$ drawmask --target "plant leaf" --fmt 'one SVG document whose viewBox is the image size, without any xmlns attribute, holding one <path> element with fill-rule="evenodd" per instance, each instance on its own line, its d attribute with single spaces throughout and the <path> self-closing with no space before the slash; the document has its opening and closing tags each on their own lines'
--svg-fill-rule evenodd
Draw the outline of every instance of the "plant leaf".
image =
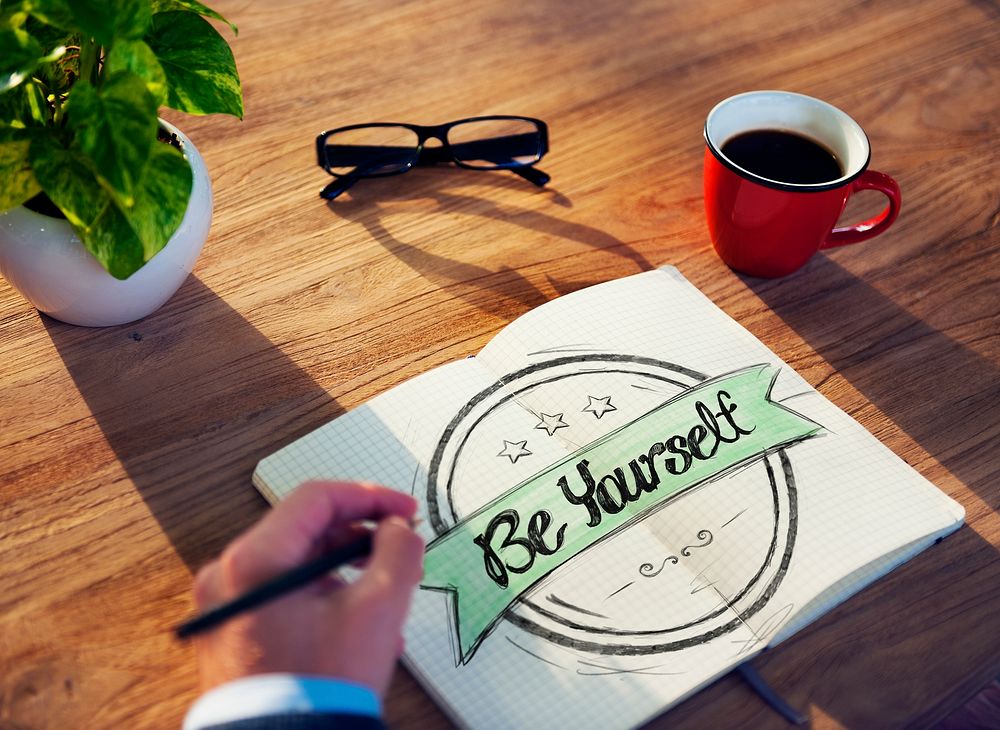
<svg viewBox="0 0 1000 730">
<path fill-rule="evenodd" d="M 226 42 L 210 23 L 194 12 L 173 11 L 154 14 L 151 32 L 145 39 L 156 55 L 167 77 L 169 88 L 167 106 L 192 114 L 226 113 L 243 118 L 243 103 L 239 77 L 231 50 Z"/>
<path fill-rule="evenodd" d="M 125 40 L 116 42 L 105 58 L 104 73 L 110 75 L 114 75 L 119 72 L 131 72 L 143 79 L 147 89 L 156 101 L 157 108 L 167 102 L 167 82 L 165 74 L 154 53 L 143 40 Z"/>
<path fill-rule="evenodd" d="M 82 236 L 83 243 L 114 277 L 125 280 L 163 248 L 182 222 L 190 196 L 192 174 L 190 166 L 180 152 L 166 144 L 156 144 L 141 185 L 138 189 L 134 206 L 126 211 L 113 204 L 106 207 Z"/>
<path fill-rule="evenodd" d="M 0 4 L 0 21 L 13 15 L 14 15 L 26 12 L 24 8 L 24 0 L 3 0 Z"/>
<path fill-rule="evenodd" d="M 29 16 L 25 23 L 24 28 L 41 46 L 46 56 L 58 47 L 79 46 L 79 36 L 48 24 L 33 16 Z"/>
<path fill-rule="evenodd" d="M 20 0 L 20 9 L 29 13 L 44 23 L 68 31 L 80 30 L 74 22 L 74 17 L 69 0 Z"/>
<path fill-rule="evenodd" d="M 86 230 L 78 232 L 85 247 L 102 265 L 115 278 L 123 280 L 135 273 L 145 262 L 142 243 L 121 211 L 109 197 L 106 205 L 100 212 L 93 224 Z"/>
<path fill-rule="evenodd" d="M 125 209 L 134 204 L 134 194 L 155 141 L 157 125 L 157 106 L 144 81 L 133 73 L 121 72 L 106 79 L 100 89 L 81 81 L 74 86 L 67 103 L 67 115 L 80 150 L 90 161 L 92 170 Z"/>
<path fill-rule="evenodd" d="M 32 170 L 28 155 L 30 144 L 30 139 L 0 141 L 0 176 L 5 181 L 0 188 L 0 211 L 7 210 L 23 203 L 38 193 L 41 189 Z"/>
<path fill-rule="evenodd" d="M 229 21 L 220 14 L 204 5 L 196 0 L 153 0 L 152 5 L 152 10 L 154 14 L 164 12 L 179 10 L 186 10 L 191 11 L 203 16 L 215 19 L 227 24 L 236 36 L 238 33 L 238 27 L 233 23 Z"/>
<path fill-rule="evenodd" d="M 39 43 L 21 28 L 10 26 L 0 27 L 0 49 L 4 49 L 0 57 L 0 94 L 21 84 L 39 64 L 42 60 L 43 51 Z"/>
<path fill-rule="evenodd" d="M 151 17 L 150 0 L 27 0 L 22 4 L 30 13 L 46 23 L 70 31 L 80 31 L 83 35 L 94 38 L 100 45 L 110 46 L 118 38 L 141 38 L 149 28 Z"/>
<path fill-rule="evenodd" d="M 38 84 L 31 80 L 0 95 L 0 127 L 25 128 L 31 126 L 44 126 L 48 121 L 51 111 Z"/>
<path fill-rule="evenodd" d="M 66 148 L 50 135 L 35 137 L 30 146 L 29 159 L 37 179 L 45 193 L 62 211 L 70 223 L 79 230 L 91 226 L 106 206 L 111 203 L 110 195 L 101 187 L 85 159 L 79 152 Z"/>
<path fill-rule="evenodd" d="M 141 181 L 136 190 L 134 206 L 126 210 L 119 207 L 111 195 L 99 184 L 89 167 L 87 159 L 78 151 L 61 146 L 51 138 L 40 138 L 31 144 L 30 159 L 42 187 L 75 227 L 84 245 L 111 275 L 125 280 L 164 247 L 183 220 L 192 188 L 192 172 L 187 160 L 174 148 L 165 144 L 155 144 Z"/>
<path fill-rule="evenodd" d="M 30 153 L 31 163 L 44 191 L 66 216 L 75 229 L 86 249 L 116 278 L 124 279 L 142 265 L 142 244 L 117 207 L 109 193 L 100 185 L 90 169 L 87 161 L 79 152 L 65 148 L 53 139 L 40 137 L 32 142 Z"/>
<path fill-rule="evenodd" d="M 137 192 L 135 205 L 123 214 L 142 243 L 144 260 L 147 261 L 163 248 L 180 224 L 187 208 L 192 188 L 192 171 L 188 162 L 180 152 L 171 145 L 155 144 L 140 187 Z"/>
</svg>

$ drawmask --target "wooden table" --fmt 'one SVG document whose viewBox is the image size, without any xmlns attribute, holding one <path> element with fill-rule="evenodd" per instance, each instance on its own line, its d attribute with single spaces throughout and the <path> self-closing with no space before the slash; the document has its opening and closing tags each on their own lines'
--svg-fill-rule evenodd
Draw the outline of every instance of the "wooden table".
<svg viewBox="0 0 1000 730">
<path fill-rule="evenodd" d="M 671 263 L 826 395 L 968 510 L 966 527 L 755 662 L 762 675 L 819 727 L 928 726 L 1000 672 L 1000 417 L 1000 236 L 1000 62 L 1000 8 L 994 0 L 900 0 L 840 3 L 676 0 L 669 2 L 244 2 L 219 0 L 216 6 L 242 29 L 233 46 L 246 91 L 246 120 L 165 115 L 190 134 L 213 172 L 217 208 L 211 235 L 192 276 L 160 312 L 135 324 L 98 330 L 71 327 L 39 315 L 4 282 L 0 292 L 0 728 L 175 727 L 197 692 L 194 653 L 172 640 L 168 628 L 191 610 L 190 575 L 267 509 L 248 479 L 258 459 L 412 375 L 478 351 L 506 322 L 551 298 L 603 281 Z M 903 212 L 893 230 L 874 242 L 817 255 L 805 269 L 780 281 L 737 276 L 719 261 L 708 243 L 701 202 L 702 124 L 708 109 L 727 95 L 755 88 L 782 88 L 822 97 L 846 110 L 866 128 L 873 145 L 873 167 L 895 175 L 904 192 Z M 362 184 L 330 206 L 316 196 L 327 176 L 315 166 L 312 137 L 324 128 L 361 121 L 398 120 L 431 123 L 486 113 L 527 113 L 551 123 L 550 186 L 542 192 L 511 175 L 438 168 Z M 785 727 L 740 681 L 727 677 L 656 721 L 662 727 Z M 400 727 L 436 727 L 447 722 L 402 669 L 387 702 L 388 719 Z M 853 202 L 846 216 L 856 219 L 882 203 L 875 193 Z"/>
</svg>

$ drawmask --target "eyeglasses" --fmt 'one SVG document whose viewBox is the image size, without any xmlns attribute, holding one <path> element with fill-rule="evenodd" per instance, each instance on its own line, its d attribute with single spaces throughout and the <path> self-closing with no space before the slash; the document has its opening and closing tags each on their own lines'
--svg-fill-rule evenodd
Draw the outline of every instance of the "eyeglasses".
<svg viewBox="0 0 1000 730">
<path fill-rule="evenodd" d="M 435 126 L 426 126 L 392 123 L 376 123 L 347 126 L 324 132 L 318 136 L 316 141 L 318 164 L 336 178 L 321 191 L 320 196 L 332 201 L 362 178 L 381 177 L 405 173 L 413 167 L 452 162 L 463 168 L 477 170 L 509 170 L 541 188 L 550 180 L 549 175 L 533 167 L 548 150 L 547 125 L 539 119 L 513 116 L 490 116 L 469 118 Z M 441 146 L 429 147 L 424 145 L 430 139 L 441 141 Z"/>
</svg>

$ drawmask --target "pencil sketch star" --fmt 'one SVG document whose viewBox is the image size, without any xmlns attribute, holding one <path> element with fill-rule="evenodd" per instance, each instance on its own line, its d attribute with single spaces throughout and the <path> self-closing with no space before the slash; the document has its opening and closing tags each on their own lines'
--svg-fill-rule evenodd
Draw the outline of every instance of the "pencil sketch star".
<svg viewBox="0 0 1000 730">
<path fill-rule="evenodd" d="M 531 455 L 533 453 L 526 448 L 526 440 L 515 442 L 504 440 L 504 449 L 497 455 L 498 457 L 507 456 L 513 465 L 521 456 Z"/>
<path fill-rule="evenodd" d="M 582 410 L 585 412 L 592 412 L 598 420 L 607 412 L 617 410 L 617 408 L 610 403 L 611 396 L 606 396 L 601 398 L 597 398 L 588 395 L 589 402 L 587 407 Z"/>
<path fill-rule="evenodd" d="M 546 430 L 549 436 L 553 436 L 557 429 L 568 427 L 568 424 L 564 422 L 562 413 L 552 415 L 541 413 L 540 418 L 540 422 L 534 427 L 537 429 L 542 429 Z"/>
</svg>

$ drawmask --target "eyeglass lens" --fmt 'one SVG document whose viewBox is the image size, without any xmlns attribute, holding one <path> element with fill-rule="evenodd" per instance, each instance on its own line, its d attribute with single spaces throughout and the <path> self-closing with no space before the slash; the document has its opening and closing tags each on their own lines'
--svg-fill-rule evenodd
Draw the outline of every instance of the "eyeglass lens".
<svg viewBox="0 0 1000 730">
<path fill-rule="evenodd" d="M 536 123 L 526 119 L 485 119 L 465 122 L 452 126 L 447 133 L 447 139 L 456 160 L 467 166 L 479 169 L 492 169 L 533 164 L 539 160 L 542 154 L 541 133 Z"/>
<path fill-rule="evenodd" d="M 337 175 L 358 174 L 365 176 L 372 176 L 392 174 L 412 166 L 417 161 L 419 142 L 418 134 L 409 128 L 398 126 L 366 126 L 357 128 L 337 131 L 327 137 L 325 143 L 325 157 L 329 171 Z"/>
</svg>

